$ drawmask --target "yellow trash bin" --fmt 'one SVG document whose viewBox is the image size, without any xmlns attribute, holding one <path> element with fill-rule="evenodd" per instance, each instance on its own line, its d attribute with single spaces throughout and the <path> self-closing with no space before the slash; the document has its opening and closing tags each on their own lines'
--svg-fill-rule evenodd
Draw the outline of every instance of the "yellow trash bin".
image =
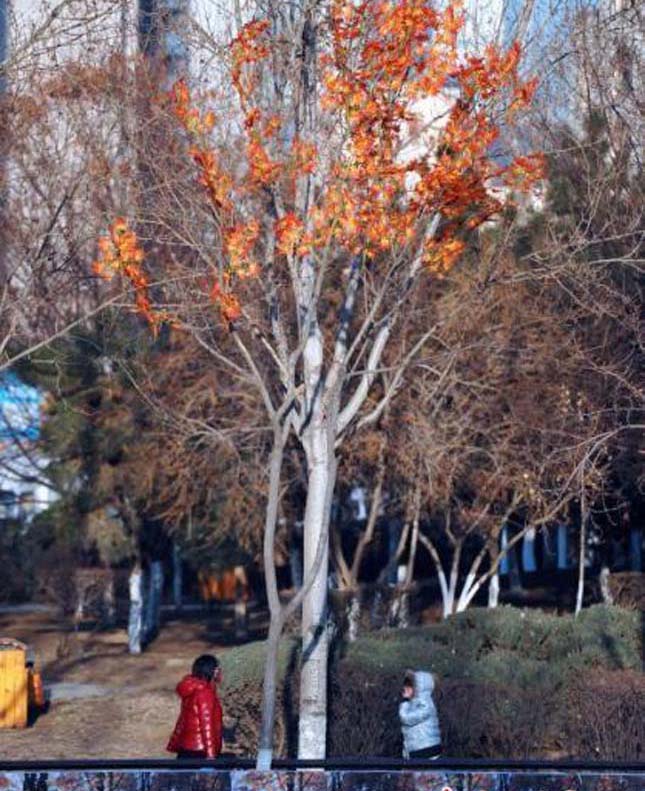
<svg viewBox="0 0 645 791">
<path fill-rule="evenodd" d="M 9 638 L 0 638 L 0 728 L 23 728 L 27 726 L 28 708 L 28 673 L 26 665 L 26 657 L 27 647 L 19 641 Z"/>
</svg>

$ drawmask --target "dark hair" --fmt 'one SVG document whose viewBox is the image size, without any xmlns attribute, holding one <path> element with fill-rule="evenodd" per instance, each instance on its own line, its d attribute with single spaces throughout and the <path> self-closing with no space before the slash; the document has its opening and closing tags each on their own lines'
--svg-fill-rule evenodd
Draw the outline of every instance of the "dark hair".
<svg viewBox="0 0 645 791">
<path fill-rule="evenodd" d="M 405 686 L 409 686 L 414 688 L 415 684 L 415 677 L 413 671 L 406 671 L 404 678 L 403 685 Z"/>
<path fill-rule="evenodd" d="M 219 662 L 215 656 L 209 654 L 205 654 L 198 657 L 193 663 L 191 672 L 193 676 L 211 682 L 217 669 L 219 666 Z"/>
</svg>

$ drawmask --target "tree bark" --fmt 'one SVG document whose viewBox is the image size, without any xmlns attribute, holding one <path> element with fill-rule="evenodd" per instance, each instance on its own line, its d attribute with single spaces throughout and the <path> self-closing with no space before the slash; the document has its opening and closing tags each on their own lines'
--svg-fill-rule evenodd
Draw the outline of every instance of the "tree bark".
<svg viewBox="0 0 645 791">
<path fill-rule="evenodd" d="M 327 719 L 327 666 L 329 643 L 327 628 L 327 608 L 328 542 L 325 536 L 328 530 L 330 500 L 335 481 L 336 466 L 333 446 L 325 426 L 313 426 L 306 446 L 309 461 L 308 488 L 304 525 L 304 581 L 309 591 L 303 602 L 302 615 L 302 660 L 300 690 L 300 705 L 298 757 L 305 759 L 325 758 Z M 324 554 L 319 566 L 315 567 L 316 552 L 320 541 L 325 543 Z"/>
<path fill-rule="evenodd" d="M 105 622 L 107 627 L 112 628 L 115 626 L 116 620 L 115 592 L 114 575 L 112 571 L 107 582 L 104 597 Z"/>
<path fill-rule="evenodd" d="M 273 753 L 273 739 L 275 723 L 277 675 L 280 640 L 283 627 L 283 621 L 280 613 L 271 616 L 269 631 L 266 643 L 266 653 L 263 682 L 262 717 L 258 753 L 256 761 L 256 769 L 260 771 L 267 771 L 271 768 Z"/>
<path fill-rule="evenodd" d="M 494 569 L 489 581 L 488 592 L 488 608 L 492 609 L 497 607 L 499 603 L 500 584 L 499 563 L 499 553 L 497 540 L 495 540 L 495 549 L 491 551 L 491 563 Z"/>
<path fill-rule="evenodd" d="M 132 654 L 141 654 L 143 647 L 143 600 L 144 596 L 143 575 L 141 565 L 137 562 L 132 569 L 129 578 L 129 608 L 128 631 L 128 651 Z"/>
<path fill-rule="evenodd" d="M 605 605 L 613 605 L 614 602 L 609 583 L 610 575 L 610 568 L 605 564 L 600 571 L 599 580 L 601 594 L 602 600 Z"/>
<path fill-rule="evenodd" d="M 581 483 L 581 497 L 580 501 L 581 515 L 581 520 L 579 541 L 578 572 L 577 594 L 576 594 L 575 617 L 581 612 L 583 604 L 585 575 L 585 557 L 587 533 L 588 511 L 586 493 L 584 489 L 584 484 Z"/>
<path fill-rule="evenodd" d="M 361 614 L 361 604 L 359 590 L 351 591 L 346 609 L 347 617 L 347 636 L 348 642 L 355 642 L 359 633 Z"/>
<path fill-rule="evenodd" d="M 488 608 L 492 609 L 497 607 L 499 603 L 500 582 L 499 573 L 497 571 L 490 577 L 488 592 Z"/>
<path fill-rule="evenodd" d="M 275 566 L 274 545 L 280 494 L 280 484 L 284 447 L 284 439 L 278 423 L 274 427 L 274 436 L 269 471 L 269 486 L 265 518 L 265 525 L 263 547 L 263 561 L 267 596 L 270 613 L 270 625 L 266 648 L 265 669 L 263 683 L 262 712 L 256 768 L 263 771 L 269 770 L 272 764 L 278 655 L 280 639 L 284 622 L 282 606 L 279 598 Z"/>
<path fill-rule="evenodd" d="M 248 621 L 246 581 L 243 567 L 238 565 L 235 569 L 236 580 L 235 585 L 235 601 L 234 610 L 235 636 L 237 640 L 246 640 L 248 637 Z"/>
</svg>

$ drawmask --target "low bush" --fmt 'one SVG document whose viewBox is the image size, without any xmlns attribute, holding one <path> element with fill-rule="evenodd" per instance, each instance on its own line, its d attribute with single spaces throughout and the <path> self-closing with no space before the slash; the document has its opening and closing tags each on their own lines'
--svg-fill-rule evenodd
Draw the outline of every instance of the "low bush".
<svg viewBox="0 0 645 791">
<path fill-rule="evenodd" d="M 553 756 L 634 760 L 643 758 L 644 743 L 645 679 L 641 672 L 641 627 L 639 613 L 599 606 L 584 611 L 577 619 L 505 607 L 495 611 L 473 610 L 431 627 L 371 633 L 338 651 L 330 667 L 328 752 L 330 756 L 398 756 L 402 749 L 397 709 L 402 678 L 405 668 L 430 669 L 440 678 L 436 696 L 446 754 L 453 757 L 534 758 Z M 252 753 L 257 742 L 251 721 L 259 722 L 264 645 L 253 644 L 232 650 L 223 657 L 227 683 L 224 704 L 231 700 L 236 711 L 251 701 L 239 719 L 246 721 L 244 752 Z M 285 755 L 295 755 L 297 735 L 297 638 L 285 639 L 280 659 L 278 731 L 281 750 Z"/>
<path fill-rule="evenodd" d="M 645 675 L 634 671 L 612 672 L 597 670 L 585 678 L 573 679 L 566 696 L 566 714 L 565 735 L 563 747 L 568 750 L 575 745 L 575 755 L 606 760 L 626 760 L 641 761 L 645 759 Z"/>
<path fill-rule="evenodd" d="M 626 572 L 612 573 L 609 577 L 609 589 L 612 597 L 615 604 L 621 607 L 643 611 L 645 611 L 645 573 L 641 572 Z"/>
</svg>

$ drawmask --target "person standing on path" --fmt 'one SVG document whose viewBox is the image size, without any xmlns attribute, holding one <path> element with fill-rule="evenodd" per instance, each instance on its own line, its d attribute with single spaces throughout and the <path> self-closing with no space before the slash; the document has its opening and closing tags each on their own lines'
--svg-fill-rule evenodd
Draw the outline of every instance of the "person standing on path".
<svg viewBox="0 0 645 791">
<path fill-rule="evenodd" d="M 193 664 L 191 674 L 183 678 L 177 686 L 176 691 L 181 700 L 180 714 L 167 746 L 167 751 L 176 753 L 178 759 L 193 758 L 214 759 L 220 754 L 222 747 L 222 709 L 217 693 L 217 685 L 221 683 L 222 673 L 218 660 L 213 655 L 205 654 L 197 658 Z"/>
<path fill-rule="evenodd" d="M 403 742 L 403 758 L 408 759 L 435 759 L 441 754 L 441 738 L 437 711 L 433 698 L 433 692 L 435 684 L 433 675 L 429 672 L 421 671 L 408 671 L 405 676 L 402 693 L 403 699 L 399 706 L 399 716 L 401 723 Z"/>
</svg>

